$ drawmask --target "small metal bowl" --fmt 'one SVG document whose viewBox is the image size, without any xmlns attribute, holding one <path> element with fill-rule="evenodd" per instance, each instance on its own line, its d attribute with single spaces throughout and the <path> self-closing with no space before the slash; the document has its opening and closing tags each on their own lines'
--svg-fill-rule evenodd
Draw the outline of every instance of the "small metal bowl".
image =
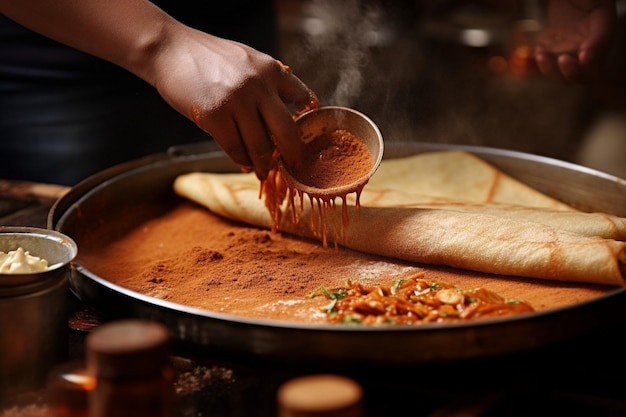
<svg viewBox="0 0 626 417">
<path fill-rule="evenodd" d="M 308 143 L 328 132 L 340 129 L 350 132 L 362 141 L 370 151 L 373 162 L 372 168 L 366 175 L 351 183 L 329 189 L 321 189 L 302 182 L 291 172 L 287 166 L 283 165 L 283 173 L 288 184 L 294 188 L 313 197 L 328 197 L 341 196 L 356 191 L 366 183 L 379 166 L 383 156 L 384 145 L 382 135 L 376 124 L 367 116 L 351 108 L 336 106 L 324 106 L 309 111 L 296 118 L 296 122 L 300 128 L 302 133 L 301 137 L 304 143 Z"/>
<path fill-rule="evenodd" d="M 30 227 L 16 227 L 0 226 L 0 252 L 8 253 L 21 247 L 31 255 L 44 259 L 48 262 L 49 270 L 32 273 L 0 273 L 0 288 L 11 286 L 16 286 L 39 282 L 49 277 L 53 277 L 65 272 L 69 264 L 77 255 L 77 245 L 71 238 L 57 231 L 46 229 Z"/>
<path fill-rule="evenodd" d="M 21 247 L 31 255 L 47 260 L 49 269 L 40 272 L 26 273 L 0 273 L 0 352 L 0 402 L 18 395 L 41 387 L 50 369 L 67 358 L 68 334 L 68 303 L 70 264 L 77 255 L 77 244 L 71 239 L 58 231 L 28 227 L 16 227 L 0 226 L 0 251 L 8 253 Z"/>
</svg>

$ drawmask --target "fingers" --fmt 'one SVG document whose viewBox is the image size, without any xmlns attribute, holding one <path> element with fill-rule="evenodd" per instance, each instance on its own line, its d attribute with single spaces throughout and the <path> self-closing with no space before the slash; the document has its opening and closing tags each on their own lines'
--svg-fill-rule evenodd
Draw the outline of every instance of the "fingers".
<svg viewBox="0 0 626 417">
<path fill-rule="evenodd" d="M 271 129 L 268 128 L 261 115 L 255 107 L 251 113 L 246 112 L 238 118 L 238 125 L 243 144 L 244 150 L 251 162 L 254 171 L 257 177 L 261 180 L 267 178 L 272 162 L 272 157 L 275 147 L 271 135 Z"/>
<path fill-rule="evenodd" d="M 221 118 L 222 122 L 218 123 L 204 123 L 202 111 L 194 111 L 194 120 L 198 126 L 211 135 L 218 144 L 234 163 L 240 166 L 243 171 L 249 172 L 254 169 L 254 164 L 251 157 L 249 156 L 248 151 L 235 119 L 226 115 Z"/>
<path fill-rule="evenodd" d="M 289 110 L 292 114 L 297 115 L 319 106 L 319 100 L 314 92 L 292 72 L 291 68 L 279 61 L 276 61 L 282 70 L 277 84 L 278 94 L 281 100 L 287 105 Z"/>
<path fill-rule="evenodd" d="M 255 107 L 250 107 L 235 114 L 226 113 L 223 117 L 219 117 L 219 122 L 208 123 L 211 130 L 207 130 L 233 162 L 240 166 L 243 172 L 254 172 L 260 180 L 266 179 L 272 163 L 272 156 L 275 146 L 269 132 L 258 111 Z"/>
<path fill-rule="evenodd" d="M 210 106 L 205 103 L 203 107 L 192 110 L 193 120 L 213 137 L 227 155 L 245 171 L 254 171 L 260 180 L 267 178 L 272 162 L 274 150 L 278 150 L 284 162 L 291 165 L 297 163 L 303 158 L 304 144 L 300 139 L 300 132 L 293 118 L 298 113 L 318 106 L 317 97 L 288 67 L 277 61 L 272 61 L 257 68 L 260 77 L 250 77 L 242 87 L 228 95 L 228 99 L 217 106 Z"/>
<path fill-rule="evenodd" d="M 544 52 L 542 49 L 538 48 L 534 58 L 538 69 L 543 75 L 552 80 L 570 83 L 577 83 L 581 84 L 589 81 L 589 76 L 577 58 L 569 54 L 561 54 L 555 55 Z"/>
<path fill-rule="evenodd" d="M 272 110 L 272 103 L 268 101 L 267 106 L 263 106 L 262 113 L 268 127 L 272 133 L 274 141 L 283 161 L 289 166 L 295 166 L 304 159 L 304 152 L 305 146 L 300 137 L 300 131 L 293 119 L 303 113 L 319 106 L 319 100 L 314 92 L 292 72 L 290 68 L 279 62 L 282 69 L 281 78 L 277 84 L 278 90 L 278 96 L 283 104 L 284 113 Z"/>
<path fill-rule="evenodd" d="M 294 120 L 294 116 L 319 106 L 318 100 L 314 92 L 293 73 L 290 68 L 279 61 L 275 61 L 279 71 L 275 76 L 269 89 L 258 102 L 258 111 L 255 122 L 247 121 L 239 126 L 257 175 L 261 179 L 266 178 L 271 166 L 271 160 L 274 149 L 278 150 L 282 160 L 289 166 L 296 166 L 303 158 L 305 144 L 301 141 L 299 129 Z"/>
<path fill-rule="evenodd" d="M 535 62 L 538 69 L 544 76 L 550 79 L 555 80 L 559 80 L 563 78 L 561 78 L 555 63 L 551 55 L 543 51 L 543 49 L 537 48 L 535 55 Z"/>
<path fill-rule="evenodd" d="M 300 131 L 291 113 L 282 101 L 278 100 L 278 103 L 266 102 L 261 106 L 261 113 L 267 129 L 271 134 L 275 146 L 281 156 L 282 160 L 289 166 L 295 166 L 303 159 L 305 145 L 300 136 Z"/>
<path fill-rule="evenodd" d="M 257 175 L 261 179 L 265 179 L 271 167 L 273 151 L 277 149 L 283 161 L 288 165 L 293 166 L 303 159 L 305 145 L 300 138 L 300 131 L 294 120 L 294 116 L 302 112 L 318 106 L 318 101 L 314 92 L 293 73 L 290 68 L 279 61 L 275 61 L 279 72 L 274 74 L 275 79 L 270 77 L 269 91 L 265 91 L 257 105 L 257 113 L 252 116 L 250 120 L 243 120 L 239 117 L 240 125 L 240 130 Z"/>
<path fill-rule="evenodd" d="M 588 77 L 580 63 L 577 58 L 567 54 L 563 54 L 557 57 L 557 64 L 560 72 L 565 80 L 570 83 L 576 83 L 580 84 L 588 82 Z"/>
</svg>

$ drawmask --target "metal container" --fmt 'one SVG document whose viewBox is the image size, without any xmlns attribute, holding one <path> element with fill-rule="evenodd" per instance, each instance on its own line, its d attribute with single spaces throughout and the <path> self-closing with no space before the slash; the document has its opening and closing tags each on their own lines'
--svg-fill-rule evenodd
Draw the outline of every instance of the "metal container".
<svg viewBox="0 0 626 417">
<path fill-rule="evenodd" d="M 384 144 L 382 135 L 376 124 L 367 116 L 351 108 L 335 106 L 326 106 L 311 110 L 299 116 L 296 121 L 301 131 L 303 142 L 308 143 L 329 132 L 340 129 L 350 132 L 366 146 L 372 158 L 372 167 L 365 175 L 354 182 L 326 189 L 321 189 L 301 182 L 290 170 L 288 166 L 284 165 L 284 173 L 287 183 L 299 190 L 315 197 L 320 196 L 335 197 L 355 192 L 364 185 L 375 172 L 380 164 L 384 151 Z"/>
<path fill-rule="evenodd" d="M 31 273 L 0 273 L 0 403 L 22 394 L 42 387 L 46 377 L 51 368 L 67 358 L 68 336 L 67 332 L 68 308 L 69 264 L 77 254 L 77 245 L 73 240 L 61 233 L 51 230 L 28 227 L 0 227 L 0 251 L 7 253 L 21 247 L 31 255 L 47 260 L 50 267 L 47 271 Z"/>
</svg>

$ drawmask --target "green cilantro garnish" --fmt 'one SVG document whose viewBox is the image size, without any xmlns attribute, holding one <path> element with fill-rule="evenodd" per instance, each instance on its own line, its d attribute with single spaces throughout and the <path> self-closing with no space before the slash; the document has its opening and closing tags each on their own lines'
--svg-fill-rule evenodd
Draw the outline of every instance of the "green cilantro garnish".
<svg viewBox="0 0 626 417">
<path fill-rule="evenodd" d="M 329 291 L 325 286 L 320 286 L 307 295 L 307 298 L 312 298 L 316 297 L 320 293 L 330 299 L 335 300 L 344 298 L 347 294 L 347 289 L 339 289 L 333 292 Z"/>
<path fill-rule="evenodd" d="M 320 286 L 307 295 L 307 298 L 313 298 L 321 294 L 332 301 L 321 309 L 327 313 L 331 313 L 336 312 L 336 305 L 337 301 L 347 296 L 348 291 L 345 289 L 339 289 L 335 291 L 330 291 L 324 286 Z"/>
<path fill-rule="evenodd" d="M 342 324 L 363 324 L 363 323 L 360 317 L 356 315 L 352 314 L 348 314 L 344 316 L 342 320 Z"/>
<path fill-rule="evenodd" d="M 395 295 L 397 292 L 397 290 L 400 286 L 405 280 L 403 279 L 397 279 L 395 280 L 394 280 L 392 285 L 390 289 L 392 295 Z"/>
</svg>

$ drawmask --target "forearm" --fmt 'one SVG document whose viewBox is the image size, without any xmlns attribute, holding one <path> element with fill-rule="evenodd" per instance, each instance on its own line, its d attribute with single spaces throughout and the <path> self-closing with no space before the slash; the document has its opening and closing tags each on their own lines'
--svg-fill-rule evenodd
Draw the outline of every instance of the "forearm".
<svg viewBox="0 0 626 417">
<path fill-rule="evenodd" d="M 278 149 L 284 160 L 295 161 L 301 156 L 303 145 L 292 115 L 294 109 L 302 109 L 317 102 L 315 95 L 304 83 L 272 57 L 241 43 L 211 35 L 182 24 L 146 0 L 0 0 L 0 11 L 17 22 L 43 35 L 116 64 L 141 78 L 153 86 L 167 103 L 212 136 L 238 165 L 255 170 L 260 180 L 266 178 L 272 165 L 274 150 Z"/>
<path fill-rule="evenodd" d="M 150 83 L 154 84 L 150 63 L 156 53 L 164 47 L 167 31 L 179 23 L 147 0 L 0 0 L 0 11 L 8 17 L 36 32 L 82 51 L 96 56 L 125 68 Z"/>
</svg>

